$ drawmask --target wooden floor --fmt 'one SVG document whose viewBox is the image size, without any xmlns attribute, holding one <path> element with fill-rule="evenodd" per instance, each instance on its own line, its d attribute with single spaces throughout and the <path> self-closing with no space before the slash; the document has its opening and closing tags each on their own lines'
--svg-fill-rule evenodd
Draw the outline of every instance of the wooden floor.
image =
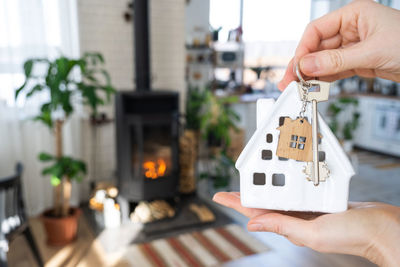
<svg viewBox="0 0 400 267">
<path fill-rule="evenodd" d="M 84 219 L 80 217 L 79 226 L 78 239 L 71 244 L 63 247 L 51 247 L 46 245 L 44 229 L 41 221 L 37 218 L 30 218 L 30 225 L 35 239 L 40 251 L 43 261 L 46 262 L 46 266 L 50 267 L 67 266 L 76 266 L 86 254 L 94 241 L 94 237 Z M 20 267 L 29 266 L 36 266 L 36 263 L 26 241 L 23 236 L 18 236 L 10 245 L 10 249 L 8 254 L 9 266 L 22 266 Z"/>
<path fill-rule="evenodd" d="M 341 267 L 376 266 L 366 260 L 359 257 L 346 255 L 326 254 L 319 253 L 307 248 L 295 246 L 284 238 L 271 233 L 252 233 L 272 250 L 268 252 L 247 257 L 223 265 L 228 267 L 255 266 L 275 266 L 286 267 L 306 266 L 310 267 L 317 266 Z M 71 245 L 61 248 L 53 248 L 46 246 L 44 234 L 41 222 L 34 217 L 31 221 L 33 233 L 39 245 L 39 248 L 47 266 L 78 266 L 82 267 L 91 266 L 129 266 L 128 262 L 120 262 L 118 253 L 107 253 L 99 241 L 95 239 L 87 223 L 81 217 L 79 231 L 79 238 Z M 358 165 L 358 174 L 352 180 L 350 188 L 350 200 L 365 201 L 381 201 L 400 206 L 400 168 L 395 164 L 400 162 L 397 158 L 394 163 L 390 163 L 393 168 L 389 167 L 379 168 L 361 160 Z M 18 237 L 10 246 L 9 258 L 10 266 L 37 266 L 24 238 Z M 248 219 L 231 210 L 219 207 L 244 228 L 247 223 Z M 371 162 L 377 162 L 373 155 L 367 155 Z M 389 166 L 385 162 L 380 166 Z"/>
</svg>

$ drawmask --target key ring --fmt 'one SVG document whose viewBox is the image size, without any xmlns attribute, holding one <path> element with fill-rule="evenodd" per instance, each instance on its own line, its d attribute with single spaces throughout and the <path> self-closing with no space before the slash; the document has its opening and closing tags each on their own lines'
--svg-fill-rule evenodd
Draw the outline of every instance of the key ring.
<svg viewBox="0 0 400 267">
<path fill-rule="evenodd" d="M 295 73 L 299 80 L 302 87 L 310 88 L 311 87 L 311 83 L 308 83 L 310 82 L 304 80 L 301 74 L 300 68 L 299 67 L 299 63 L 297 63 L 295 67 Z"/>
<path fill-rule="evenodd" d="M 299 79 L 300 87 L 303 92 L 303 93 L 301 96 L 302 106 L 301 110 L 299 114 L 299 117 L 303 119 L 306 111 L 307 105 L 307 97 L 309 92 L 308 91 L 311 87 L 312 86 L 310 82 L 305 81 L 302 76 L 299 68 L 299 64 L 297 63 L 295 66 L 295 67 L 294 71 L 298 78 Z"/>
</svg>

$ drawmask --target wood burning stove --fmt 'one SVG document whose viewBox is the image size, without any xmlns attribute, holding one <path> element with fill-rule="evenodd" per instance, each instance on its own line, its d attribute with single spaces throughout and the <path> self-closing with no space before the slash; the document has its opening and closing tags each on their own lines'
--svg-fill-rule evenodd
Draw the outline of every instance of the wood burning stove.
<svg viewBox="0 0 400 267">
<path fill-rule="evenodd" d="M 118 92 L 116 98 L 116 125 L 117 147 L 117 171 L 120 194 L 129 201 L 133 202 L 170 197 L 176 194 L 179 177 L 178 154 L 178 126 L 179 98 L 178 93 L 162 91 L 152 91 L 151 86 L 149 34 L 149 5 L 148 0 L 135 0 L 133 5 L 135 62 L 136 91 Z"/>
<path fill-rule="evenodd" d="M 179 124 L 178 115 L 179 110 L 178 101 L 178 94 L 171 92 L 149 92 L 122 92 L 117 94 L 116 101 L 117 151 L 117 161 L 119 188 L 122 195 L 129 201 L 151 200 L 151 199 L 171 197 L 176 194 L 179 177 L 178 144 L 178 128 Z"/>
</svg>

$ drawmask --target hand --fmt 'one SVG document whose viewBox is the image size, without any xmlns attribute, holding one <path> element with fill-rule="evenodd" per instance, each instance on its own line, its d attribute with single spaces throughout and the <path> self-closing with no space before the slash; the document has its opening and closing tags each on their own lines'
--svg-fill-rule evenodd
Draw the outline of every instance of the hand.
<svg viewBox="0 0 400 267">
<path fill-rule="evenodd" d="M 379 4 L 372 1 L 355 1 L 310 23 L 306 29 L 291 61 L 282 80 L 278 85 L 280 90 L 284 90 L 290 82 L 297 79 L 292 68 L 299 62 L 301 72 L 309 77 L 316 77 L 326 81 L 332 81 L 356 75 L 364 77 L 379 77 L 393 81 L 400 82 L 400 11 Z"/>
<path fill-rule="evenodd" d="M 356 255 L 364 257 L 381 266 L 400 266 L 400 208 L 383 203 L 357 202 L 350 203 L 347 211 L 339 213 L 329 214 L 298 212 L 285 212 L 269 210 L 248 208 L 243 207 L 240 202 L 240 193 L 236 192 L 220 192 L 215 195 L 213 200 L 222 205 L 232 208 L 250 218 L 248 225 L 248 231 L 260 231 L 273 232 L 284 236 L 293 243 L 300 246 L 306 246 L 320 252 L 331 253 L 339 253 Z"/>
</svg>

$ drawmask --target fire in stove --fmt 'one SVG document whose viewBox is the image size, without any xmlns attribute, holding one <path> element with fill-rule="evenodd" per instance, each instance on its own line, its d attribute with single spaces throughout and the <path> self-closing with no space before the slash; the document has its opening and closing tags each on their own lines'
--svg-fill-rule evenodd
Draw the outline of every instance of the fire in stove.
<svg viewBox="0 0 400 267">
<path fill-rule="evenodd" d="M 117 119 L 117 145 L 118 186 L 122 196 L 133 202 L 166 198 L 170 198 L 176 195 L 179 176 L 179 100 L 179 96 L 177 93 L 165 92 L 122 92 L 117 95 L 116 111 Z"/>
<path fill-rule="evenodd" d="M 146 177 L 147 178 L 152 179 L 156 179 L 164 176 L 166 172 L 167 167 L 166 162 L 162 159 L 157 159 L 157 161 L 147 161 L 143 163 L 144 174 Z"/>
</svg>

